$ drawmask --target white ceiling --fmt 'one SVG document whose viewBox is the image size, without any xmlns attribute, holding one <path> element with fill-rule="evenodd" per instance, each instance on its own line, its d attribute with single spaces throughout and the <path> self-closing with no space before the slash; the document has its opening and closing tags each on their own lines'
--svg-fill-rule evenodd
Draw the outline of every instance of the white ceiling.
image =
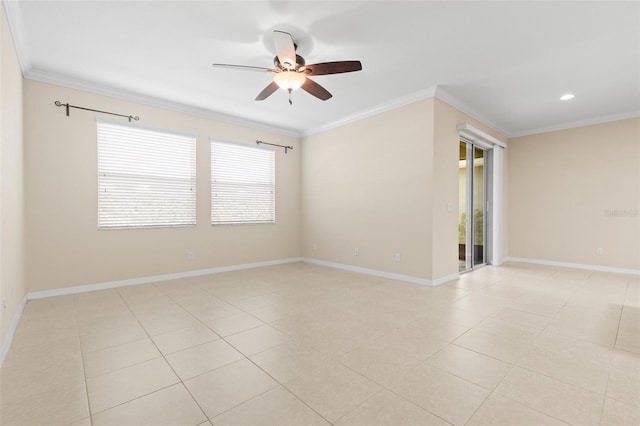
<svg viewBox="0 0 640 426">
<path fill-rule="evenodd" d="M 501 1 L 146 1 L 25 1 L 3 0 L 25 77 L 231 119 L 246 120 L 300 135 L 333 126 L 338 123 L 435 94 L 509 136 L 640 115 L 640 1 Z M 271 80 L 272 74 L 212 68 L 213 62 L 271 67 L 274 54 L 272 30 L 290 31 L 307 63 L 359 59 L 363 65 L 362 72 L 314 77 L 335 96 L 325 103 L 300 90 L 293 93 L 293 106 L 288 105 L 287 93 L 280 90 L 262 103 L 253 99 Z M 575 100 L 561 103 L 558 98 L 566 92 L 575 92 Z"/>
</svg>

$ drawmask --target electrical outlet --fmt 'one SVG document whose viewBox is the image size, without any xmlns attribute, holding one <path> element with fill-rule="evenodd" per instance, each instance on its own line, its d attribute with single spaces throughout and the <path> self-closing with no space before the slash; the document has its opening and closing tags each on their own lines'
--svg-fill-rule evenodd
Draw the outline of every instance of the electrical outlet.
<svg viewBox="0 0 640 426">
<path fill-rule="evenodd" d="M 395 261 L 396 263 L 400 263 L 401 259 L 401 254 L 399 253 L 395 253 Z"/>
<path fill-rule="evenodd" d="M 7 308 L 6 300 L 3 300 L 2 303 L 2 309 L 4 312 Z"/>
<path fill-rule="evenodd" d="M 189 251 L 187 255 L 188 260 L 194 260 L 195 256 L 195 252 L 193 251 Z"/>
<path fill-rule="evenodd" d="M 317 243 L 313 242 L 315 243 L 312 243 L 312 251 L 316 251 L 317 249 Z"/>
<path fill-rule="evenodd" d="M 353 254 L 355 255 L 353 256 L 359 256 L 359 248 L 354 248 Z"/>
<path fill-rule="evenodd" d="M 603 248 L 600 247 L 596 249 L 596 253 L 598 256 L 602 256 L 603 254 Z"/>
</svg>

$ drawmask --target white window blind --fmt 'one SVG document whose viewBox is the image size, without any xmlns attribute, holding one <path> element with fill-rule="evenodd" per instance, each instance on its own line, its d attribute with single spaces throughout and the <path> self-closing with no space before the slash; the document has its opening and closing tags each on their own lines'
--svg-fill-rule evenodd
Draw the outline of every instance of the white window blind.
<svg viewBox="0 0 640 426">
<path fill-rule="evenodd" d="M 212 224 L 264 223 L 275 223 L 275 153 L 271 150 L 211 140 L 211 218 Z"/>
<path fill-rule="evenodd" d="M 97 126 L 98 156 L 98 229 L 193 226 L 196 222 L 195 167 L 195 138 L 178 134 L 98 121 Z"/>
</svg>

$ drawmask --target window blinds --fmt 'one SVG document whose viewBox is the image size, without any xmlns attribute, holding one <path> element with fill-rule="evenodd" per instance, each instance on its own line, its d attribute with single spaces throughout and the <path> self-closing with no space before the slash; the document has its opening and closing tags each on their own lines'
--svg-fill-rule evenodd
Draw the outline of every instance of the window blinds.
<svg viewBox="0 0 640 426">
<path fill-rule="evenodd" d="M 98 155 L 98 229 L 193 226 L 196 222 L 195 160 L 195 138 L 188 136 L 126 125 L 98 122 L 97 127 Z"/>
<path fill-rule="evenodd" d="M 264 223 L 275 223 L 275 153 L 271 150 L 211 140 L 211 218 L 212 224 Z"/>
</svg>

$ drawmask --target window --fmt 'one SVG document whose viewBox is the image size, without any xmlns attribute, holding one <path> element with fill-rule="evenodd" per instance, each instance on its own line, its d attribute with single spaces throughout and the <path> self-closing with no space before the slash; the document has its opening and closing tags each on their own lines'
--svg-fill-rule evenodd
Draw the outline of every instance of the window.
<svg viewBox="0 0 640 426">
<path fill-rule="evenodd" d="M 212 224 L 264 223 L 275 223 L 275 154 L 273 150 L 211 140 L 211 216 Z"/>
<path fill-rule="evenodd" d="M 97 122 L 98 155 L 98 229 L 169 227 L 194 226 L 196 222 L 195 177 L 195 137 L 125 125 Z"/>
</svg>

